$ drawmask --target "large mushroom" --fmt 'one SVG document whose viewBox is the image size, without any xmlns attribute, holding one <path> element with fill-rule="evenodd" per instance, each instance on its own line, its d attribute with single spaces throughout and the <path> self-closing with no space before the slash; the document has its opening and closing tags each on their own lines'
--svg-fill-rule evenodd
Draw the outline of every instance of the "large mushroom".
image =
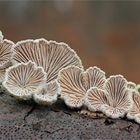
<svg viewBox="0 0 140 140">
<path fill-rule="evenodd" d="M 46 83 L 39 94 L 35 94 L 34 96 L 34 100 L 39 103 L 42 104 L 50 104 L 54 103 L 57 99 L 58 95 L 60 91 L 59 86 L 57 82 L 57 79 L 59 71 L 64 68 L 71 65 L 77 66 L 81 68 L 83 67 L 80 59 L 77 55 L 75 51 L 70 48 L 67 44 L 63 43 L 58 43 L 54 41 L 48 41 L 44 39 L 38 39 L 36 40 L 29 40 L 21 41 L 16 44 L 14 49 L 15 51 L 13 62 L 17 64 L 18 63 L 24 62 L 25 63 L 29 61 L 30 60 L 33 62 L 35 62 L 37 66 L 41 66 L 43 68 L 47 75 L 46 79 Z"/>
</svg>

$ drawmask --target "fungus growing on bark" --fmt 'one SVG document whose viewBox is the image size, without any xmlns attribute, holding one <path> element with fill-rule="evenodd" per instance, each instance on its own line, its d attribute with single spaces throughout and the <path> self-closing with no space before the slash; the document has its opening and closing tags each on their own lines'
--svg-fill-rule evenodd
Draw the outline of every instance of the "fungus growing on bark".
<svg viewBox="0 0 140 140">
<path fill-rule="evenodd" d="M 3 83 L 3 85 L 11 95 L 15 96 L 16 98 L 24 100 L 28 100 L 32 98 L 33 94 L 38 93 L 39 93 L 42 88 L 42 87 L 44 84 L 46 79 L 46 75 L 43 69 L 44 68 L 38 67 L 34 64 L 36 63 L 30 62 L 26 63 L 23 63 L 17 64 L 11 67 L 6 70 L 5 79 Z"/>
<path fill-rule="evenodd" d="M 56 81 L 58 76 L 58 72 L 62 69 L 68 66 L 73 65 L 77 66 L 81 68 L 83 67 L 80 59 L 77 55 L 75 51 L 70 48 L 67 44 L 63 43 L 58 43 L 54 41 L 48 41 L 44 39 L 38 39 L 36 40 L 27 40 L 18 42 L 15 46 L 14 64 L 15 63 L 27 62 L 30 60 L 43 68 L 47 75 L 46 80 L 46 84 L 43 88 L 40 94 L 36 94 L 34 97 L 35 100 L 40 103 L 41 103 L 42 100 L 42 104 L 50 104 L 55 102 L 60 91 L 58 83 Z M 49 93 L 52 92 L 54 93 Z"/>
<path fill-rule="evenodd" d="M 126 79 L 122 76 L 121 75 L 118 75 L 114 76 L 110 76 L 107 80 L 104 86 L 104 88 L 103 90 L 98 88 L 92 88 L 88 90 L 85 98 L 85 102 L 87 106 L 90 111 L 99 111 L 103 112 L 107 116 L 112 118 L 116 118 L 123 117 L 128 111 L 132 106 L 132 103 L 131 94 L 129 94 L 129 90 L 127 88 L 127 83 Z"/>
<path fill-rule="evenodd" d="M 58 94 L 60 91 L 59 92 L 60 88 L 59 85 L 55 79 L 54 81 L 50 82 L 49 83 L 44 85 L 44 86 L 40 92 L 33 95 L 33 97 L 36 103 L 37 102 L 38 104 L 49 105 L 50 105 L 56 102 L 57 100 Z"/>
<path fill-rule="evenodd" d="M 61 94 L 60 94 L 62 99 L 63 99 L 67 106 L 71 107 L 72 108 L 80 108 L 84 103 L 84 98 L 88 89 L 89 89 L 92 87 L 97 87 L 100 89 L 102 89 L 104 85 L 106 79 L 105 77 L 105 73 L 100 69 L 96 67 L 91 67 L 85 71 L 81 68 L 79 68 L 75 66 L 71 66 L 61 70 L 58 77 L 58 81 L 60 84 L 61 90 Z"/>
<path fill-rule="evenodd" d="M 127 118 L 129 119 L 133 119 L 138 123 L 140 123 L 140 94 L 138 92 L 134 91 L 133 90 L 132 95 L 133 105 L 131 109 L 128 111 Z"/>
<path fill-rule="evenodd" d="M 5 39 L 3 39 L 3 36 L 1 30 L 0 33 L 0 84 L 3 80 L 5 75 L 5 69 L 9 67 L 10 65 L 11 67 L 11 60 L 13 56 L 13 47 L 14 43 L 12 41 Z"/>
</svg>

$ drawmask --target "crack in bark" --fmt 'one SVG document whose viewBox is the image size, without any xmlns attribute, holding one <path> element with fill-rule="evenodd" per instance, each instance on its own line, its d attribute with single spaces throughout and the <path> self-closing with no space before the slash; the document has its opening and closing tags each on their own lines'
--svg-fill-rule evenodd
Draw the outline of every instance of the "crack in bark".
<svg viewBox="0 0 140 140">
<path fill-rule="evenodd" d="M 60 110 L 53 107 L 51 107 L 50 110 L 54 112 L 60 112 Z"/>
<path fill-rule="evenodd" d="M 25 122 L 26 120 L 26 118 L 35 110 L 36 106 L 36 104 L 32 106 L 30 110 L 26 113 L 23 119 Z"/>
<path fill-rule="evenodd" d="M 50 134 L 52 134 L 61 130 L 64 130 L 64 128 L 60 128 L 56 130 L 55 130 L 51 132 L 51 131 L 46 130 L 43 132 L 46 132 Z"/>
<path fill-rule="evenodd" d="M 105 119 L 104 124 L 107 125 L 113 125 L 115 122 L 111 119 Z"/>
</svg>

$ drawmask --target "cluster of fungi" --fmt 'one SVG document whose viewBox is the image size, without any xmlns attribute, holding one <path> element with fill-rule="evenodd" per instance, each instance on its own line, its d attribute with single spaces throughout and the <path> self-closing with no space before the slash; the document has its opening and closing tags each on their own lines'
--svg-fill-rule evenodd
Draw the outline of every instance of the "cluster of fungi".
<svg viewBox="0 0 140 140">
<path fill-rule="evenodd" d="M 48 41 L 44 39 L 29 40 L 25 40 L 14 43 L 13 42 L 3 38 L 2 32 L 0 34 L 0 80 L 2 87 L 7 91 L 5 92 L 15 97 L 15 98 L 19 100 L 33 100 L 37 103 L 43 105 L 51 105 L 57 102 L 58 98 L 64 101 L 67 106 L 73 109 L 77 108 L 81 109 L 86 107 L 88 111 L 94 112 L 98 111 L 104 113 L 107 117 L 114 118 L 123 118 L 125 115 L 128 119 L 132 119 L 139 123 L 140 123 L 140 95 L 139 90 L 140 86 L 132 82 L 127 81 L 122 75 L 111 75 L 110 77 L 106 77 L 105 72 L 96 66 L 88 68 L 89 69 L 85 70 L 79 57 L 75 51 L 70 48 L 67 44 L 63 43 L 58 43 L 54 41 Z"/>
</svg>

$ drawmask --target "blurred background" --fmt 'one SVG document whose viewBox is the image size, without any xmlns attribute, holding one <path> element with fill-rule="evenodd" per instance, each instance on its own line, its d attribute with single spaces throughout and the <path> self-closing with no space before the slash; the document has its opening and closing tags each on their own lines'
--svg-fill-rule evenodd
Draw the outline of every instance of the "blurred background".
<svg viewBox="0 0 140 140">
<path fill-rule="evenodd" d="M 109 75 L 118 74 L 122 74 L 130 81 L 140 83 L 140 2 L 136 1 L 123 1 L 125 2 L 117 1 L 94 1 L 90 0 L 86 1 L 74 0 L 63 0 L 37 1 L 25 0 L 9 1 L 5 0 L 0 2 L 0 29 L 3 33 L 6 38 L 15 42 L 25 39 L 34 39 L 43 37 L 49 40 L 54 40 L 58 42 L 62 41 L 68 44 L 75 50 L 81 58 L 85 68 L 96 65 L 105 71 Z"/>
</svg>

